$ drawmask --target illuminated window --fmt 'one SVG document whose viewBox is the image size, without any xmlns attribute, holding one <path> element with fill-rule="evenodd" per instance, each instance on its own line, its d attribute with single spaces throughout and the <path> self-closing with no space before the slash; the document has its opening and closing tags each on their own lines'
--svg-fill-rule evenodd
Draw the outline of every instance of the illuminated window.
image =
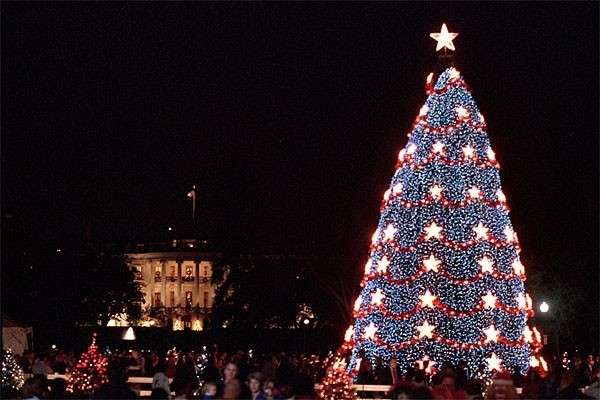
<svg viewBox="0 0 600 400">
<path fill-rule="evenodd" d="M 192 307 L 193 303 L 192 292 L 190 291 L 186 291 L 185 294 L 185 299 L 186 307 Z"/>
<path fill-rule="evenodd" d="M 171 276 L 175 276 L 176 274 L 176 267 L 175 265 L 171 265 Z"/>
<path fill-rule="evenodd" d="M 194 266 L 188 265 L 186 267 L 186 276 L 191 277 L 193 273 L 193 267 Z"/>
</svg>

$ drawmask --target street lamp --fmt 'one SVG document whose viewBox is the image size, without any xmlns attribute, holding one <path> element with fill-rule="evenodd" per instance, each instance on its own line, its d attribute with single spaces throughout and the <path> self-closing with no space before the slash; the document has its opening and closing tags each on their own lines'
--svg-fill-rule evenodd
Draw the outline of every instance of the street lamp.
<svg viewBox="0 0 600 400">
<path fill-rule="evenodd" d="M 546 313 L 548 312 L 550 307 L 549 306 L 547 302 L 544 301 L 540 304 L 539 309 L 541 313 Z"/>
</svg>

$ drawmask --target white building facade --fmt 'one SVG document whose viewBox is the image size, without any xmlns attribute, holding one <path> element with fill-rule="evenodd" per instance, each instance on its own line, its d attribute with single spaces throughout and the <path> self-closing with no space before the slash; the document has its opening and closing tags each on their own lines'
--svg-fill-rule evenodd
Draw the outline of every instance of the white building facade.
<svg viewBox="0 0 600 400">
<path fill-rule="evenodd" d="M 142 284 L 142 288 L 144 295 L 147 318 L 165 326 L 171 326 L 175 330 L 189 329 L 199 331 L 204 329 L 213 306 L 215 287 L 212 283 L 213 267 L 216 254 L 194 250 L 195 240 L 175 240 L 170 244 L 139 245 L 136 251 L 127 254 L 130 263 L 138 272 L 138 278 Z"/>
</svg>

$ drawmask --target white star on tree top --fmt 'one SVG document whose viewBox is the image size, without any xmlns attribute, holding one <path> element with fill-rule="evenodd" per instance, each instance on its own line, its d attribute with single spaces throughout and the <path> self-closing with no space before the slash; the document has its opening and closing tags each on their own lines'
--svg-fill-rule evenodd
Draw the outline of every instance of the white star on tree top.
<svg viewBox="0 0 600 400">
<path fill-rule="evenodd" d="M 430 37 L 437 41 L 436 51 L 442 50 L 440 49 L 446 48 L 452 51 L 456 51 L 454 45 L 452 41 L 458 36 L 458 33 L 453 33 L 449 32 L 447 27 L 444 22 L 439 33 L 430 33 Z"/>
<path fill-rule="evenodd" d="M 433 331 L 436 327 L 434 325 L 430 325 L 427 320 L 424 320 L 422 324 L 423 325 L 417 326 L 417 330 L 419 331 L 419 338 L 427 337 L 428 338 L 433 338 Z"/>
<path fill-rule="evenodd" d="M 440 260 L 436 259 L 436 257 L 432 254 L 430 254 L 430 255 L 427 259 L 423 260 L 423 264 L 425 267 L 427 272 L 431 271 L 438 272 L 438 267 L 440 263 Z"/>
</svg>

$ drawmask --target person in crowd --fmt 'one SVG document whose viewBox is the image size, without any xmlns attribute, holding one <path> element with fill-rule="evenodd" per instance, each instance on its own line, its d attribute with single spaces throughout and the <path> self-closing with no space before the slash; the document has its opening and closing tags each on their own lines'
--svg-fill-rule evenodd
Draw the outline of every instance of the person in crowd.
<svg viewBox="0 0 600 400">
<path fill-rule="evenodd" d="M 362 359 L 360 364 L 356 382 L 361 384 L 368 383 L 376 381 L 375 380 L 371 363 L 362 355 L 358 356 Z"/>
<path fill-rule="evenodd" d="M 561 399 L 591 399 L 592 397 L 586 395 L 578 388 L 578 384 L 577 380 L 578 376 L 577 372 L 571 369 L 563 372 L 561 376 L 560 383 L 558 388 L 558 392 L 556 398 Z"/>
<path fill-rule="evenodd" d="M 265 357 L 261 367 L 261 371 L 267 380 L 268 379 L 274 379 L 275 377 L 276 371 L 279 365 L 279 361 L 276 356 L 277 355 L 273 354 L 268 357 Z"/>
<path fill-rule="evenodd" d="M 494 379 L 492 383 L 486 390 L 485 396 L 485 400 L 519 400 L 519 397 L 517 393 L 510 374 L 504 372 L 497 375 Z"/>
<path fill-rule="evenodd" d="M 53 373 L 52 369 L 49 365 L 48 356 L 45 354 L 39 354 L 36 358 L 34 363 L 32 367 L 32 373 L 35 375 L 41 375 L 46 376 Z"/>
<path fill-rule="evenodd" d="M 311 372 L 305 358 L 304 360 L 298 360 L 295 368 L 295 372 L 292 384 L 295 389 L 296 396 L 312 396 L 314 393 L 314 383 L 311 377 Z"/>
<path fill-rule="evenodd" d="M 180 395 L 191 395 L 198 386 L 198 381 L 195 373 L 193 355 L 191 354 L 182 354 L 179 358 L 175 370 L 175 375 L 171 384 L 171 389 Z"/>
<path fill-rule="evenodd" d="M 591 384 L 584 389 L 584 394 L 591 397 L 597 399 L 595 400 L 600 400 L 600 365 L 595 363 Z"/>
<path fill-rule="evenodd" d="M 126 373 L 124 365 L 120 361 L 116 361 L 108 364 L 108 383 L 105 384 L 92 396 L 96 399 L 136 399 L 137 397 L 136 393 L 130 389 L 127 383 Z"/>
<path fill-rule="evenodd" d="M 35 356 L 33 352 L 29 350 L 24 350 L 23 355 L 23 356 L 20 361 L 20 365 L 24 373 L 29 374 L 33 373 L 32 372 L 32 367 L 35 360 Z"/>
<path fill-rule="evenodd" d="M 440 372 L 441 376 L 439 378 L 440 383 L 432 389 L 432 395 L 433 399 L 440 400 L 466 400 L 467 396 L 465 392 L 461 389 L 457 389 L 455 383 L 455 374 L 450 368 L 446 368 Z"/>
<path fill-rule="evenodd" d="M 431 391 L 427 384 L 427 378 L 425 372 L 419 369 L 414 371 L 413 370 L 412 381 L 412 390 L 411 399 L 431 399 L 432 395 Z"/>
<path fill-rule="evenodd" d="M 54 361 L 52 365 L 52 368 L 54 372 L 60 374 L 64 374 L 66 373 L 67 365 L 65 355 L 63 351 L 59 351 L 56 355 L 54 359 Z"/>
<path fill-rule="evenodd" d="M 241 392 L 241 386 L 239 381 L 237 377 L 239 370 L 237 364 L 230 362 L 225 365 L 223 372 L 224 381 L 223 379 L 223 394 L 222 398 L 227 400 L 234 399 L 239 399 Z"/>
<path fill-rule="evenodd" d="M 202 399 L 205 400 L 209 400 L 216 399 L 217 391 L 217 384 L 213 382 L 206 382 L 202 387 L 202 395 L 203 395 Z"/>
<path fill-rule="evenodd" d="M 146 375 L 151 376 L 159 372 L 164 372 L 165 368 L 162 362 L 161 363 L 161 358 L 155 353 L 157 352 L 152 352 L 146 361 L 145 371 Z"/>
<path fill-rule="evenodd" d="M 252 400 L 267 400 L 266 396 L 262 389 L 263 384 L 264 380 L 264 376 L 259 372 L 254 372 L 249 375 L 248 380 L 248 386 Z"/>
<path fill-rule="evenodd" d="M 156 399 L 167 400 L 171 397 L 170 396 L 163 388 L 157 387 L 152 389 L 150 397 L 152 399 Z"/>
<path fill-rule="evenodd" d="M 398 400 L 406 400 L 413 399 L 412 394 L 413 396 L 412 386 L 409 382 L 403 381 L 399 381 L 390 391 L 388 394 L 391 399 Z"/>
<path fill-rule="evenodd" d="M 531 368 L 528 372 L 524 380 L 523 385 L 522 397 L 529 400 L 535 400 L 540 398 L 542 387 L 542 380 L 540 374 L 535 369 Z"/>
<path fill-rule="evenodd" d="M 50 398 L 53 399 L 65 399 L 67 396 L 66 390 L 67 388 L 67 384 L 66 380 L 59 378 L 54 378 L 50 383 Z"/>
<path fill-rule="evenodd" d="M 25 382 L 22 388 L 22 396 L 23 400 L 39 400 L 45 397 L 46 391 L 44 386 L 45 382 L 43 381 L 42 376 L 37 376 L 31 377 L 25 380 Z"/>
<path fill-rule="evenodd" d="M 174 378 L 176 371 L 176 367 L 178 360 L 178 356 L 174 353 L 171 354 L 169 354 L 165 371 L 164 370 L 165 374 L 168 378 Z"/>
<path fill-rule="evenodd" d="M 466 381 L 464 389 L 467 395 L 467 400 L 483 400 L 482 391 L 483 393 L 481 382 L 475 379 L 471 379 Z"/>
<path fill-rule="evenodd" d="M 268 400 L 273 400 L 274 396 L 273 392 L 276 385 L 275 386 L 275 381 L 271 379 L 266 379 L 263 386 L 263 390 Z"/>
</svg>

